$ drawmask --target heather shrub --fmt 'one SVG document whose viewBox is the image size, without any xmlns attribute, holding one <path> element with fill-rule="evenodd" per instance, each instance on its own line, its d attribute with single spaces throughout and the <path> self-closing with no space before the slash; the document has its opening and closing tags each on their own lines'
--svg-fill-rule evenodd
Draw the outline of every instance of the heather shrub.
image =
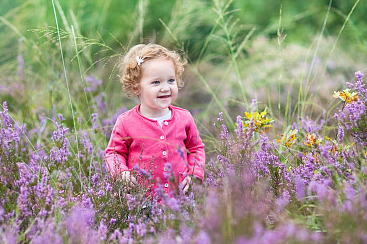
<svg viewBox="0 0 367 244">
<path fill-rule="evenodd" d="M 228 129 L 221 113 L 216 124 L 220 131 L 215 156 L 207 162 L 205 184 L 193 183 L 189 195 L 183 195 L 178 189 L 170 197 L 158 188 L 156 195 L 150 193 L 150 173 L 136 166 L 133 173 L 141 184 L 133 185 L 110 177 L 103 160 L 103 149 L 96 147 L 96 136 L 105 133 L 92 117 L 89 130 L 80 125 L 75 138 L 64 124 L 65 118 L 60 114 L 49 123 L 40 115 L 39 126 L 49 135 L 51 143 L 39 139 L 36 131 L 27 131 L 27 125 L 20 126 L 10 117 L 6 102 L 2 104 L 1 121 L 1 193 L 3 197 L 0 206 L 0 237 L 3 242 L 15 241 L 29 243 L 41 243 L 48 239 L 60 244 L 66 240 L 71 243 L 191 243 L 311 243 L 358 242 L 366 240 L 365 231 L 366 175 L 365 146 L 363 142 L 365 113 L 356 113 L 355 106 L 363 107 L 366 101 L 361 73 L 357 72 L 357 82 L 349 84 L 356 98 L 350 100 L 346 97 L 336 115 L 328 120 L 316 121 L 308 118 L 297 121 L 280 136 L 272 133 L 276 122 L 266 110 L 259 112 L 254 99 L 249 112 L 237 117 L 235 130 Z M 325 125 L 333 123 L 339 125 L 331 128 Z"/>
<path fill-rule="evenodd" d="M 367 146 L 367 92 L 362 72 L 355 72 L 355 82 L 348 82 L 353 70 L 364 70 L 365 47 L 363 36 L 358 28 L 366 23 L 357 21 L 362 14 L 361 1 L 345 4 L 340 1 L 329 1 L 329 5 L 304 2 L 301 7 L 286 0 L 282 7 L 262 2 L 245 3 L 240 1 L 175 1 L 153 8 L 160 0 L 128 2 L 92 1 L 87 5 L 79 1 L 55 1 L 45 4 L 41 1 L 13 1 L 3 5 L 0 21 L 2 55 L 0 65 L 0 243 L 236 243 L 367 243 L 367 221 Z M 158 187 L 155 195 L 150 192 L 150 173 L 137 166 L 132 171 L 139 184 L 132 185 L 110 176 L 104 160 L 104 151 L 117 117 L 136 101 L 122 97 L 115 72 L 117 59 L 138 40 L 142 42 L 154 42 L 175 47 L 190 60 L 185 75 L 186 87 L 181 90 L 176 104 L 191 110 L 206 146 L 207 158 L 204 183 L 193 181 L 187 196 L 181 193 L 177 179 L 171 178 L 172 196 L 167 195 Z M 267 21 L 254 23 L 251 16 Z M 256 98 L 250 105 L 249 98 Z"/>
</svg>

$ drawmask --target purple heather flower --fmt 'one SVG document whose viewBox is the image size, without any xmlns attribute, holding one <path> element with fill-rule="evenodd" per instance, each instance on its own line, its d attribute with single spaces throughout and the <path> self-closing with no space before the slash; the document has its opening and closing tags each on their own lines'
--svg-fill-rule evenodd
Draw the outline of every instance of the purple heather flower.
<svg viewBox="0 0 367 244">
<path fill-rule="evenodd" d="M 338 132 L 337 139 L 339 143 L 343 143 L 342 142 L 344 138 L 344 129 L 343 127 L 339 125 L 338 128 Z"/>
<path fill-rule="evenodd" d="M 61 244 L 63 243 L 63 239 L 62 238 L 57 232 L 55 229 L 54 223 L 52 223 L 45 226 L 45 230 L 38 235 L 33 238 L 31 242 L 33 244 L 45 244 L 49 243 L 56 244 Z"/>
<path fill-rule="evenodd" d="M 19 179 L 17 182 L 18 185 L 27 185 L 32 182 L 33 182 L 36 176 L 36 175 L 33 174 L 29 166 L 26 164 L 22 162 L 19 162 L 17 163 L 19 175 Z"/>
<path fill-rule="evenodd" d="M 298 126 L 296 122 L 295 121 L 292 125 L 292 128 L 290 129 L 294 130 L 298 128 Z"/>
<path fill-rule="evenodd" d="M 301 126 L 302 130 L 307 132 L 308 133 L 318 133 L 322 128 L 323 123 L 325 123 L 325 120 L 320 121 L 320 125 L 316 124 L 316 122 L 308 118 L 306 119 L 301 118 Z"/>
<path fill-rule="evenodd" d="M 257 100 L 256 99 L 252 99 L 251 106 L 252 112 L 255 112 L 257 109 Z"/>
<path fill-rule="evenodd" d="M 51 205 L 54 197 L 54 189 L 49 183 L 47 186 L 47 192 L 45 198 L 45 204 L 47 205 Z"/>
<path fill-rule="evenodd" d="M 223 112 L 219 112 L 219 118 L 218 116 L 217 121 L 223 121 Z"/>
<path fill-rule="evenodd" d="M 166 163 L 164 167 L 167 172 L 171 172 L 172 171 L 172 167 L 171 163 Z"/>
<path fill-rule="evenodd" d="M 134 223 L 129 223 L 129 227 L 128 228 L 123 230 L 124 236 L 125 237 L 128 239 L 131 239 L 133 242 L 133 235 L 135 228 L 136 228 Z"/>
<path fill-rule="evenodd" d="M 110 225 L 114 225 L 116 223 L 117 219 L 111 218 L 109 222 Z"/>
<path fill-rule="evenodd" d="M 98 113 L 92 113 L 91 117 L 92 115 L 92 127 L 93 129 L 97 129 L 98 127 L 97 119 L 98 115 Z"/>
<path fill-rule="evenodd" d="M 229 133 L 227 128 L 223 123 L 222 126 L 222 130 L 220 134 L 220 136 L 221 140 L 225 141 L 225 142 L 228 147 L 230 146 L 229 139 Z"/>
<path fill-rule="evenodd" d="M 20 213 L 21 211 L 24 216 L 31 216 L 32 213 L 29 211 L 28 206 L 29 201 L 28 198 L 29 194 L 28 189 L 28 187 L 23 185 L 20 188 L 20 193 L 17 200 L 17 206 L 19 207 Z"/>
<path fill-rule="evenodd" d="M 93 155 L 93 151 L 94 151 L 93 145 L 90 140 L 89 135 L 87 132 L 88 131 L 83 130 L 81 134 L 80 141 L 81 145 L 83 145 L 83 147 L 85 150 L 87 154 L 92 156 Z"/>
<path fill-rule="evenodd" d="M 356 191 L 350 183 L 348 183 L 345 189 L 345 193 L 346 199 L 351 200 L 355 197 L 356 193 Z"/>
<path fill-rule="evenodd" d="M 364 76 L 362 72 L 361 71 L 357 71 L 356 73 L 355 71 L 355 76 L 360 80 L 362 80 L 363 76 Z"/>
<path fill-rule="evenodd" d="M 60 122 L 64 121 L 64 119 L 63 114 L 59 113 L 61 114 L 58 114 L 58 117 Z"/>
<path fill-rule="evenodd" d="M 129 211 L 130 211 L 136 207 L 136 200 L 135 196 L 130 194 L 126 194 L 125 198 L 126 196 Z"/>
<path fill-rule="evenodd" d="M 328 182 L 322 182 L 312 181 L 309 185 L 309 189 L 316 193 L 319 200 L 332 200 L 333 195 L 331 189 L 329 189 L 328 184 Z"/>
<path fill-rule="evenodd" d="M 52 140 L 56 142 L 60 142 L 65 138 L 66 134 L 67 133 L 69 129 L 67 128 L 65 128 L 61 125 L 56 122 L 57 129 L 53 132 Z"/>
<path fill-rule="evenodd" d="M 299 201 L 303 201 L 305 196 L 305 185 L 302 178 L 298 176 L 297 177 L 296 175 L 295 180 L 296 196 Z"/>
<path fill-rule="evenodd" d="M 105 193 L 103 189 L 100 189 L 96 194 L 97 196 L 101 196 L 100 197 L 105 195 Z"/>
<path fill-rule="evenodd" d="M 192 110 L 192 114 L 194 115 L 198 115 L 200 113 L 200 109 L 196 108 Z"/>
<path fill-rule="evenodd" d="M 206 229 L 210 231 L 215 231 L 219 229 L 221 224 L 220 219 L 221 221 L 220 213 L 218 213 L 218 207 L 220 203 L 217 193 L 215 190 L 210 190 L 207 197 L 206 196 L 204 208 L 206 213 L 207 218 L 205 222 L 203 224 L 205 228 Z"/>
<path fill-rule="evenodd" d="M 211 242 L 210 237 L 204 230 L 200 230 L 197 236 L 195 241 L 196 241 L 197 244 L 210 244 Z"/>
<path fill-rule="evenodd" d="M 177 199 L 175 198 L 170 198 L 172 197 L 168 198 L 168 201 L 166 201 L 166 205 L 168 206 L 174 211 L 178 212 L 180 209 L 180 205 Z"/>
<path fill-rule="evenodd" d="M 100 86 L 102 84 L 102 80 L 98 80 L 96 77 L 92 76 L 87 76 L 85 79 L 85 81 L 89 83 L 89 86 L 84 88 L 85 92 L 93 92 L 97 90 L 98 86 Z"/>
<path fill-rule="evenodd" d="M 3 103 L 3 112 L 0 112 L 0 113 L 2 116 L 5 127 L 5 128 L 9 128 L 13 126 L 12 120 L 13 121 L 8 114 L 8 108 L 7 103 L 5 100 Z"/>
<path fill-rule="evenodd" d="M 99 239 L 102 241 L 105 241 L 107 238 L 108 231 L 108 227 L 106 225 L 104 220 L 102 219 L 100 222 L 98 230 Z"/>
<path fill-rule="evenodd" d="M 183 149 L 179 148 L 177 148 L 177 152 L 184 161 L 185 159 L 185 153 Z"/>
<path fill-rule="evenodd" d="M 20 53 L 17 57 L 18 64 L 18 68 L 17 73 L 19 77 L 19 79 L 23 80 L 24 78 L 24 61 L 22 53 L 21 55 Z"/>
<path fill-rule="evenodd" d="M 92 202 L 90 198 L 85 194 L 83 194 L 82 199 L 82 201 L 85 207 L 90 209 L 94 209 L 92 208 L 94 207 Z"/>
<path fill-rule="evenodd" d="M 269 145 L 269 141 L 267 136 L 260 135 L 260 138 L 261 150 L 265 152 L 268 150 Z"/>
<path fill-rule="evenodd" d="M 147 227 L 145 223 L 144 223 L 140 220 L 138 224 L 136 226 L 135 224 L 136 234 L 141 237 L 145 237 L 145 236 L 147 232 Z"/>
<path fill-rule="evenodd" d="M 5 213 L 4 209 L 0 207 L 0 224 L 4 219 L 4 213 Z"/>
<path fill-rule="evenodd" d="M 102 131 L 104 135 L 105 135 L 107 140 L 111 139 L 110 138 L 113 127 L 116 122 L 119 115 L 128 110 L 126 109 L 128 108 L 122 107 L 114 114 L 108 118 L 103 119 L 102 122 Z"/>
<path fill-rule="evenodd" d="M 242 134 L 243 136 L 243 123 L 241 117 L 242 116 L 237 116 L 236 123 L 237 123 L 237 127 L 235 131 L 236 131 L 237 136 L 240 137 Z"/>
<path fill-rule="evenodd" d="M 110 183 L 107 183 L 106 186 L 106 190 L 110 192 L 114 189 L 113 188 Z"/>
<path fill-rule="evenodd" d="M 98 186 L 97 185 L 99 181 L 99 175 L 97 172 L 96 174 L 92 175 L 92 182 L 94 186 Z"/>
<path fill-rule="evenodd" d="M 106 95 L 103 91 L 102 93 L 101 93 L 95 97 L 95 101 L 98 109 L 101 114 L 106 114 L 107 112 L 107 106 L 105 102 L 104 102 Z"/>
<path fill-rule="evenodd" d="M 115 229 L 115 231 L 110 235 L 109 239 L 110 241 L 114 241 L 121 240 L 123 235 L 122 234 L 119 229 Z M 120 243 L 122 243 L 121 241 Z"/>
<path fill-rule="evenodd" d="M 5 229 L 0 237 L 0 242 L 3 243 L 9 244 L 18 243 L 17 238 L 18 240 L 18 234 L 15 228 L 9 228 L 9 227 Z"/>
<path fill-rule="evenodd" d="M 86 208 L 78 204 L 72 208 L 69 216 L 65 219 L 66 228 L 70 236 L 71 240 L 83 240 L 85 241 L 92 238 L 93 232 L 91 228 L 94 222 L 95 211 L 94 210 L 90 208 Z"/>
<path fill-rule="evenodd" d="M 282 195 L 277 198 L 275 204 L 276 202 L 276 204 L 278 211 L 282 211 L 287 204 L 289 203 L 290 197 L 289 192 L 287 191 L 283 191 Z"/>
<path fill-rule="evenodd" d="M 138 167 L 140 166 L 136 164 L 135 166 L 134 164 L 134 168 L 133 166 L 134 170 L 135 170 L 142 176 L 148 178 L 152 177 L 151 176 L 151 174 L 146 170 L 140 167 Z"/>
</svg>

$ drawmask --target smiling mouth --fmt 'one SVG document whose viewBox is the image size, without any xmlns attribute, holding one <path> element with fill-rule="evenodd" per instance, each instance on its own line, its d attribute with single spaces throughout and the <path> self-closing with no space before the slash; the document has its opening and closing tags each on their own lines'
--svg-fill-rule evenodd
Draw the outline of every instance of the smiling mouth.
<svg viewBox="0 0 367 244">
<path fill-rule="evenodd" d="M 166 95 L 162 96 L 158 96 L 158 98 L 169 98 L 171 96 L 169 95 Z"/>
</svg>

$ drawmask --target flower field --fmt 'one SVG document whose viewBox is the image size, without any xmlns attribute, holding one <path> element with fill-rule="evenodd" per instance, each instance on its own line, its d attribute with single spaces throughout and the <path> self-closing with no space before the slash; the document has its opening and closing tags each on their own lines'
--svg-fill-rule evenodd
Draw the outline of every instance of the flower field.
<svg viewBox="0 0 367 244">
<path fill-rule="evenodd" d="M 367 53 L 365 37 L 357 31 L 366 25 L 355 20 L 364 3 L 357 1 L 346 7 L 339 1 L 326 1 L 319 9 L 310 3 L 307 11 L 296 14 L 298 8 L 288 1 L 276 6 L 275 20 L 264 28 L 259 15 L 253 27 L 241 13 L 249 9 L 239 1 L 195 1 L 174 1 L 161 9 L 171 16 L 166 17 L 150 7 L 160 1 L 139 1 L 135 4 L 111 1 L 91 1 L 89 8 L 84 1 L 35 1 L 15 1 L 3 4 L 9 11 L 0 13 L 0 49 L 3 53 L 0 62 L 0 243 L 64 244 L 69 243 L 235 243 L 367 243 L 367 88 L 364 75 L 367 69 L 364 57 Z M 111 177 L 104 161 L 104 152 L 118 115 L 134 106 L 139 101 L 125 97 L 117 78 L 117 63 L 128 47 L 139 42 L 156 42 L 177 49 L 188 61 L 184 76 L 185 86 L 180 92 L 176 104 L 191 111 L 206 146 L 205 178 L 203 183 L 194 181 L 186 195 L 182 194 L 174 177 L 167 171 L 175 197 L 170 197 L 158 188 L 157 195 L 149 194 L 150 173 L 136 165 L 133 174 L 141 184 L 135 185 Z M 318 23 L 305 22 L 309 13 L 318 13 Z M 297 39 L 307 24 L 313 25 L 309 33 Z M 293 28 L 291 14 L 302 20 Z M 121 20 L 116 12 L 118 5 L 122 8 Z M 303 42 L 308 38 L 312 44 L 308 47 Z M 135 25 L 130 24 L 132 18 L 138 19 Z M 352 35 L 356 45 L 349 44 Z"/>
</svg>

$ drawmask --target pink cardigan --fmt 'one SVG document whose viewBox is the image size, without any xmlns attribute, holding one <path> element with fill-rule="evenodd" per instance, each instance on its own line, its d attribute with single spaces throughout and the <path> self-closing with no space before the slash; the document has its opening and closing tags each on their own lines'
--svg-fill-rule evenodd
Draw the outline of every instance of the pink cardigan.
<svg viewBox="0 0 367 244">
<path fill-rule="evenodd" d="M 142 168 L 154 170 L 152 174 L 154 180 L 161 183 L 167 189 L 169 185 L 164 175 L 166 163 L 170 163 L 172 167 L 172 172 L 179 176 L 179 182 L 183 180 L 185 175 L 193 175 L 203 180 L 204 176 L 205 154 L 204 145 L 201 139 L 193 118 L 189 111 L 175 106 L 170 106 L 172 113 L 171 119 L 163 121 L 162 128 L 157 121 L 147 118 L 140 114 L 139 110 L 140 104 L 132 109 L 120 115 L 117 120 L 115 125 L 107 148 L 105 151 L 106 155 L 105 157 L 108 168 L 113 177 L 122 172 L 132 169 L 136 163 Z"/>
</svg>

